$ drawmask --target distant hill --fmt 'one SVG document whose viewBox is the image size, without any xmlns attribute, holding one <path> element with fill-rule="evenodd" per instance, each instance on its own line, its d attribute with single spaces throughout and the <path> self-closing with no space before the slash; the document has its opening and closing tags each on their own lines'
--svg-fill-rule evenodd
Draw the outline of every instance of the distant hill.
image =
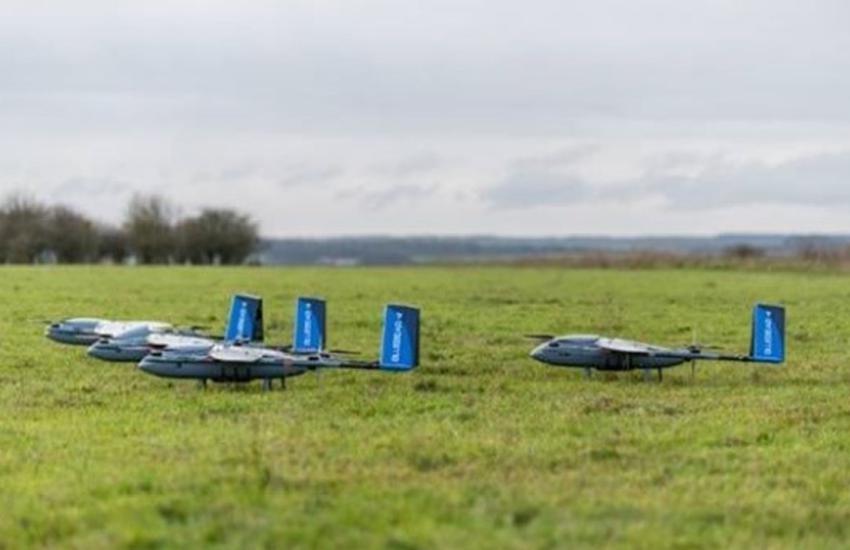
<svg viewBox="0 0 850 550">
<path fill-rule="evenodd" d="M 596 252 L 616 254 L 644 251 L 686 255 L 720 255 L 737 247 L 750 247 L 767 256 L 778 257 L 791 255 L 807 249 L 830 249 L 850 247 L 850 235 L 741 235 L 730 234 L 706 237 L 602 237 L 512 238 L 483 236 L 463 237 L 376 237 L 301 239 L 265 239 L 256 260 L 265 265 L 399 265 L 444 262 L 474 262 Z"/>
</svg>

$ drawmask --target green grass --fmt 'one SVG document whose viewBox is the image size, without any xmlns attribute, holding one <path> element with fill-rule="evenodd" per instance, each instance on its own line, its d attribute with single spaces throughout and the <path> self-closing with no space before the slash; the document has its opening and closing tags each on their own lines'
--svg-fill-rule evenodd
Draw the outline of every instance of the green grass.
<svg viewBox="0 0 850 550">
<path fill-rule="evenodd" d="M 847 349 L 850 330 L 850 277 L 835 275 L 677 271 L 616 272 L 545 269 L 216 269 L 0 268 L 0 548 L 28 546 L 116 547 L 228 547 L 529 548 L 598 546 L 631 547 L 842 547 L 850 534 L 850 409 Z M 289 380 L 289 390 L 263 394 L 258 385 L 197 387 L 150 377 L 129 366 L 101 363 L 86 358 L 82 349 L 54 345 L 43 338 L 41 320 L 76 315 L 163 319 L 183 324 L 209 324 L 221 331 L 230 294 L 236 290 L 263 294 L 270 341 L 288 341 L 294 297 L 303 293 L 329 298 L 331 344 L 376 353 L 382 304 L 397 299 L 423 308 L 423 367 L 411 374 L 332 371 Z M 519 336 L 526 332 L 591 331 L 667 344 L 687 344 L 696 328 L 700 341 L 746 352 L 751 304 L 759 300 L 784 302 L 789 308 L 789 363 L 783 368 L 704 363 L 693 381 L 688 367 L 668 371 L 663 384 L 643 383 L 639 373 L 605 374 L 587 382 L 579 372 L 541 366 L 526 358 L 532 344 Z"/>
</svg>

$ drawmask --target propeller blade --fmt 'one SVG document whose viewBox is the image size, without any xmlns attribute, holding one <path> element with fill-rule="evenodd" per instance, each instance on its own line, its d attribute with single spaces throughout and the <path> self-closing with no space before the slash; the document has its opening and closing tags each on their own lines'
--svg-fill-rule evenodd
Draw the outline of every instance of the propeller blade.
<svg viewBox="0 0 850 550">
<path fill-rule="evenodd" d="M 530 339 L 541 341 L 546 341 L 553 340 L 556 336 L 548 334 L 525 334 L 524 337 Z"/>
<path fill-rule="evenodd" d="M 714 345 L 696 344 L 692 344 L 687 347 L 688 350 L 693 353 L 698 353 L 702 351 L 718 351 L 724 348 L 721 346 Z"/>
<path fill-rule="evenodd" d="M 360 351 L 347 350 L 341 349 L 330 349 L 332 350 L 328 350 L 328 353 L 339 355 L 361 355 Z"/>
</svg>

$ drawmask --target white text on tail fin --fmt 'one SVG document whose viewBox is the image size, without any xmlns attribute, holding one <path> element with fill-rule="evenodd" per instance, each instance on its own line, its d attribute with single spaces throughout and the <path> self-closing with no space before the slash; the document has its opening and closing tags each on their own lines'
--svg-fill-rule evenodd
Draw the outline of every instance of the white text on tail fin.
<svg viewBox="0 0 850 550">
<path fill-rule="evenodd" d="M 750 357 L 754 362 L 774 363 L 778 364 L 784 362 L 785 356 L 785 309 L 780 306 L 757 304 L 754 309 L 750 352 Z"/>
<path fill-rule="evenodd" d="M 259 342 L 264 339 L 263 326 L 263 310 L 262 299 L 254 296 L 238 294 L 234 295 L 225 333 L 225 340 L 232 342 L 240 341 L 245 342 L 250 341 Z"/>
<path fill-rule="evenodd" d="M 302 353 L 308 354 L 321 352 L 325 347 L 327 342 L 326 337 L 326 302 L 322 299 L 301 297 L 297 299 L 295 325 L 293 339 L 293 352 Z"/>
<path fill-rule="evenodd" d="M 380 358 L 380 367 L 385 370 L 395 370 L 400 371 L 413 369 L 419 365 L 419 336 L 420 314 L 418 309 L 406 306 L 394 305 L 388 305 L 385 311 Z"/>
</svg>

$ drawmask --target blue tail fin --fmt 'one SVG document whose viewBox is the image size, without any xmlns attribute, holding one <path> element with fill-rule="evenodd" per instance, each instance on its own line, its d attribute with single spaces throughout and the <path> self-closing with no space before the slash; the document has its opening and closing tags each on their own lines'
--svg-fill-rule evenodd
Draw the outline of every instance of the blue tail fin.
<svg viewBox="0 0 850 550">
<path fill-rule="evenodd" d="M 754 362 L 773 363 L 778 364 L 784 362 L 785 358 L 785 309 L 780 306 L 757 304 L 753 313 L 752 334 L 750 352 L 750 357 Z"/>
<path fill-rule="evenodd" d="M 322 299 L 300 297 L 296 302 L 296 316 L 293 339 L 293 352 L 305 354 L 317 353 L 325 349 L 326 343 L 326 302 Z"/>
<path fill-rule="evenodd" d="M 380 368 L 385 370 L 404 371 L 411 370 L 419 365 L 419 337 L 420 313 L 418 309 L 406 306 L 388 305 L 385 312 L 380 359 Z"/>
<path fill-rule="evenodd" d="M 263 306 L 262 299 L 254 296 L 237 294 L 233 298 L 227 326 L 225 333 L 225 340 L 229 342 L 260 342 L 264 340 Z"/>
</svg>

